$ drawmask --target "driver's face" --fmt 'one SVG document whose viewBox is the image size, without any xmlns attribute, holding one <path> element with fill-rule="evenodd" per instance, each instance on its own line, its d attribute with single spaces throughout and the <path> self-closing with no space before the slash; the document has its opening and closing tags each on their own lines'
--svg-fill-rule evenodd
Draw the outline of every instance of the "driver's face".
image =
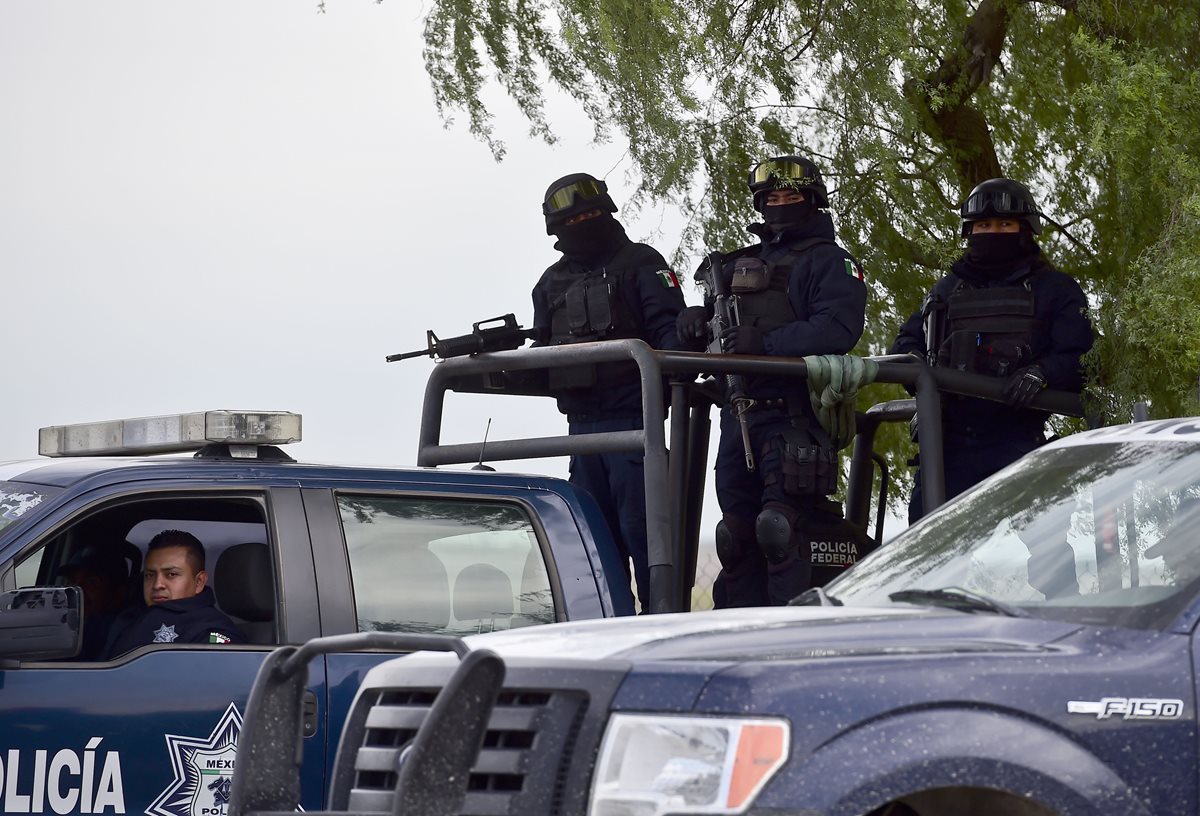
<svg viewBox="0 0 1200 816">
<path fill-rule="evenodd" d="M 187 549 L 183 547 L 165 547 L 150 551 L 146 558 L 143 573 L 143 587 L 145 603 L 149 606 L 166 601 L 193 597 L 201 592 L 207 581 L 207 573 L 202 570 L 196 572 L 187 557 Z"/>
</svg>

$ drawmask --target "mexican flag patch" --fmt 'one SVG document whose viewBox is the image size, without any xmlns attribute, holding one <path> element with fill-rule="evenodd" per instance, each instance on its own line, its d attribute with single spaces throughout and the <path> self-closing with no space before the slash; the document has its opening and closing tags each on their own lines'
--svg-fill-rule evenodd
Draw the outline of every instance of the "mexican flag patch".
<svg viewBox="0 0 1200 816">
<path fill-rule="evenodd" d="M 656 272 L 664 288 L 680 288 L 680 283 L 676 275 L 673 271 L 668 269 Z"/>
<path fill-rule="evenodd" d="M 865 281 L 864 274 L 862 268 L 857 262 L 848 258 L 844 260 L 846 274 L 860 281 Z"/>
<path fill-rule="evenodd" d="M 227 644 L 231 643 L 231 638 L 223 634 L 216 632 L 209 632 L 208 642 L 211 644 Z"/>
</svg>

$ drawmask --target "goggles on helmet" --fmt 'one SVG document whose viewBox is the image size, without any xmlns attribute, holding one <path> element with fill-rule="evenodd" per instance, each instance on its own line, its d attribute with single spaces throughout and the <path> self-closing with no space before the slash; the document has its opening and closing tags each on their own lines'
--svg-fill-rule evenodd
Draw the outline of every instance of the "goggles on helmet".
<svg viewBox="0 0 1200 816">
<path fill-rule="evenodd" d="M 581 179 L 571 182 L 551 192 L 543 203 L 543 215 L 550 216 L 569 209 L 575 205 L 577 197 L 585 202 L 606 194 L 607 190 L 606 184 L 602 181 L 590 179 Z"/>
<path fill-rule="evenodd" d="M 761 162 L 751 170 L 751 189 L 770 183 L 773 178 L 776 187 L 798 187 L 812 184 L 811 169 L 804 164 L 793 160 L 782 160 L 774 159 Z"/>
<path fill-rule="evenodd" d="M 962 207 L 962 218 L 966 220 L 978 220 L 990 215 L 1035 215 L 1039 212 L 1033 202 L 1022 196 L 1015 195 L 1007 191 L 997 190 L 985 190 L 971 195 Z"/>
</svg>

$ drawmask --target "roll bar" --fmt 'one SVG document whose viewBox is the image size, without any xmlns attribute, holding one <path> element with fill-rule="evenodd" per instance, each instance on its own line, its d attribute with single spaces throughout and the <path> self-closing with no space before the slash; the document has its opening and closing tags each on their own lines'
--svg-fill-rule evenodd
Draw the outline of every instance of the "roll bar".
<svg viewBox="0 0 1200 816">
<path fill-rule="evenodd" d="M 636 364 L 641 388 L 643 429 L 493 441 L 486 442 L 487 461 L 638 451 L 644 453 L 650 587 L 649 612 L 686 611 L 694 575 L 709 430 L 708 408 L 723 401 L 720 391 L 693 381 L 698 374 L 737 374 L 797 379 L 806 388 L 806 366 L 802 358 L 730 355 L 655 350 L 638 339 L 619 340 L 521 349 L 447 359 L 436 364 L 425 388 L 416 464 L 429 467 L 480 462 L 485 454 L 484 442 L 445 445 L 440 442 L 446 391 L 551 396 L 540 373 L 559 367 L 630 361 Z M 881 422 L 908 421 L 916 413 L 921 450 L 922 492 L 927 513 L 945 501 L 940 392 L 1003 400 L 1003 380 L 930 366 L 912 354 L 872 357 L 880 365 L 876 382 L 900 383 L 916 394 L 914 399 L 883 403 L 858 416 L 858 430 L 847 491 L 847 518 L 866 529 L 874 464 L 872 458 L 874 436 Z M 1083 416 L 1079 395 L 1045 390 L 1033 400 L 1031 407 L 1054 413 Z M 670 383 L 672 457 L 668 457 L 665 417 L 664 380 Z"/>
</svg>

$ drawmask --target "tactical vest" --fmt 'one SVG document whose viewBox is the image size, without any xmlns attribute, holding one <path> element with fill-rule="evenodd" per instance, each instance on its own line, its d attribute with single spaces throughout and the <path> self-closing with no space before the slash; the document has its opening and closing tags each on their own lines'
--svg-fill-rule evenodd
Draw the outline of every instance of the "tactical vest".
<svg viewBox="0 0 1200 816">
<path fill-rule="evenodd" d="M 789 248 L 781 262 L 768 263 L 757 257 L 743 257 L 735 259 L 730 284 L 730 292 L 736 296 L 739 324 L 753 326 L 765 332 L 796 321 L 800 316 L 796 314 L 789 300 L 787 288 L 791 270 L 800 257 L 814 246 L 824 243 L 837 245 L 835 241 L 827 238 L 819 237 L 802 241 Z"/>
<path fill-rule="evenodd" d="M 989 288 L 974 288 L 961 281 L 944 303 L 932 303 L 931 310 L 944 309 L 944 318 L 933 321 L 930 350 L 937 365 L 997 377 L 1004 377 L 1032 362 L 1034 338 L 1042 330 L 1043 322 L 1034 317 L 1036 304 L 1029 277 L 1021 285 Z"/>
<path fill-rule="evenodd" d="M 623 293 L 633 285 L 631 278 L 636 271 L 630 264 L 636 252 L 636 244 L 628 243 L 603 267 L 581 273 L 571 271 L 572 264 L 563 262 L 552 268 L 547 280 L 547 297 L 550 315 L 550 345 L 557 345 L 617 339 L 643 338 L 641 328 Z M 595 387 L 638 378 L 636 365 L 630 361 L 554 368 L 549 371 L 549 384 L 552 391 Z"/>
</svg>

